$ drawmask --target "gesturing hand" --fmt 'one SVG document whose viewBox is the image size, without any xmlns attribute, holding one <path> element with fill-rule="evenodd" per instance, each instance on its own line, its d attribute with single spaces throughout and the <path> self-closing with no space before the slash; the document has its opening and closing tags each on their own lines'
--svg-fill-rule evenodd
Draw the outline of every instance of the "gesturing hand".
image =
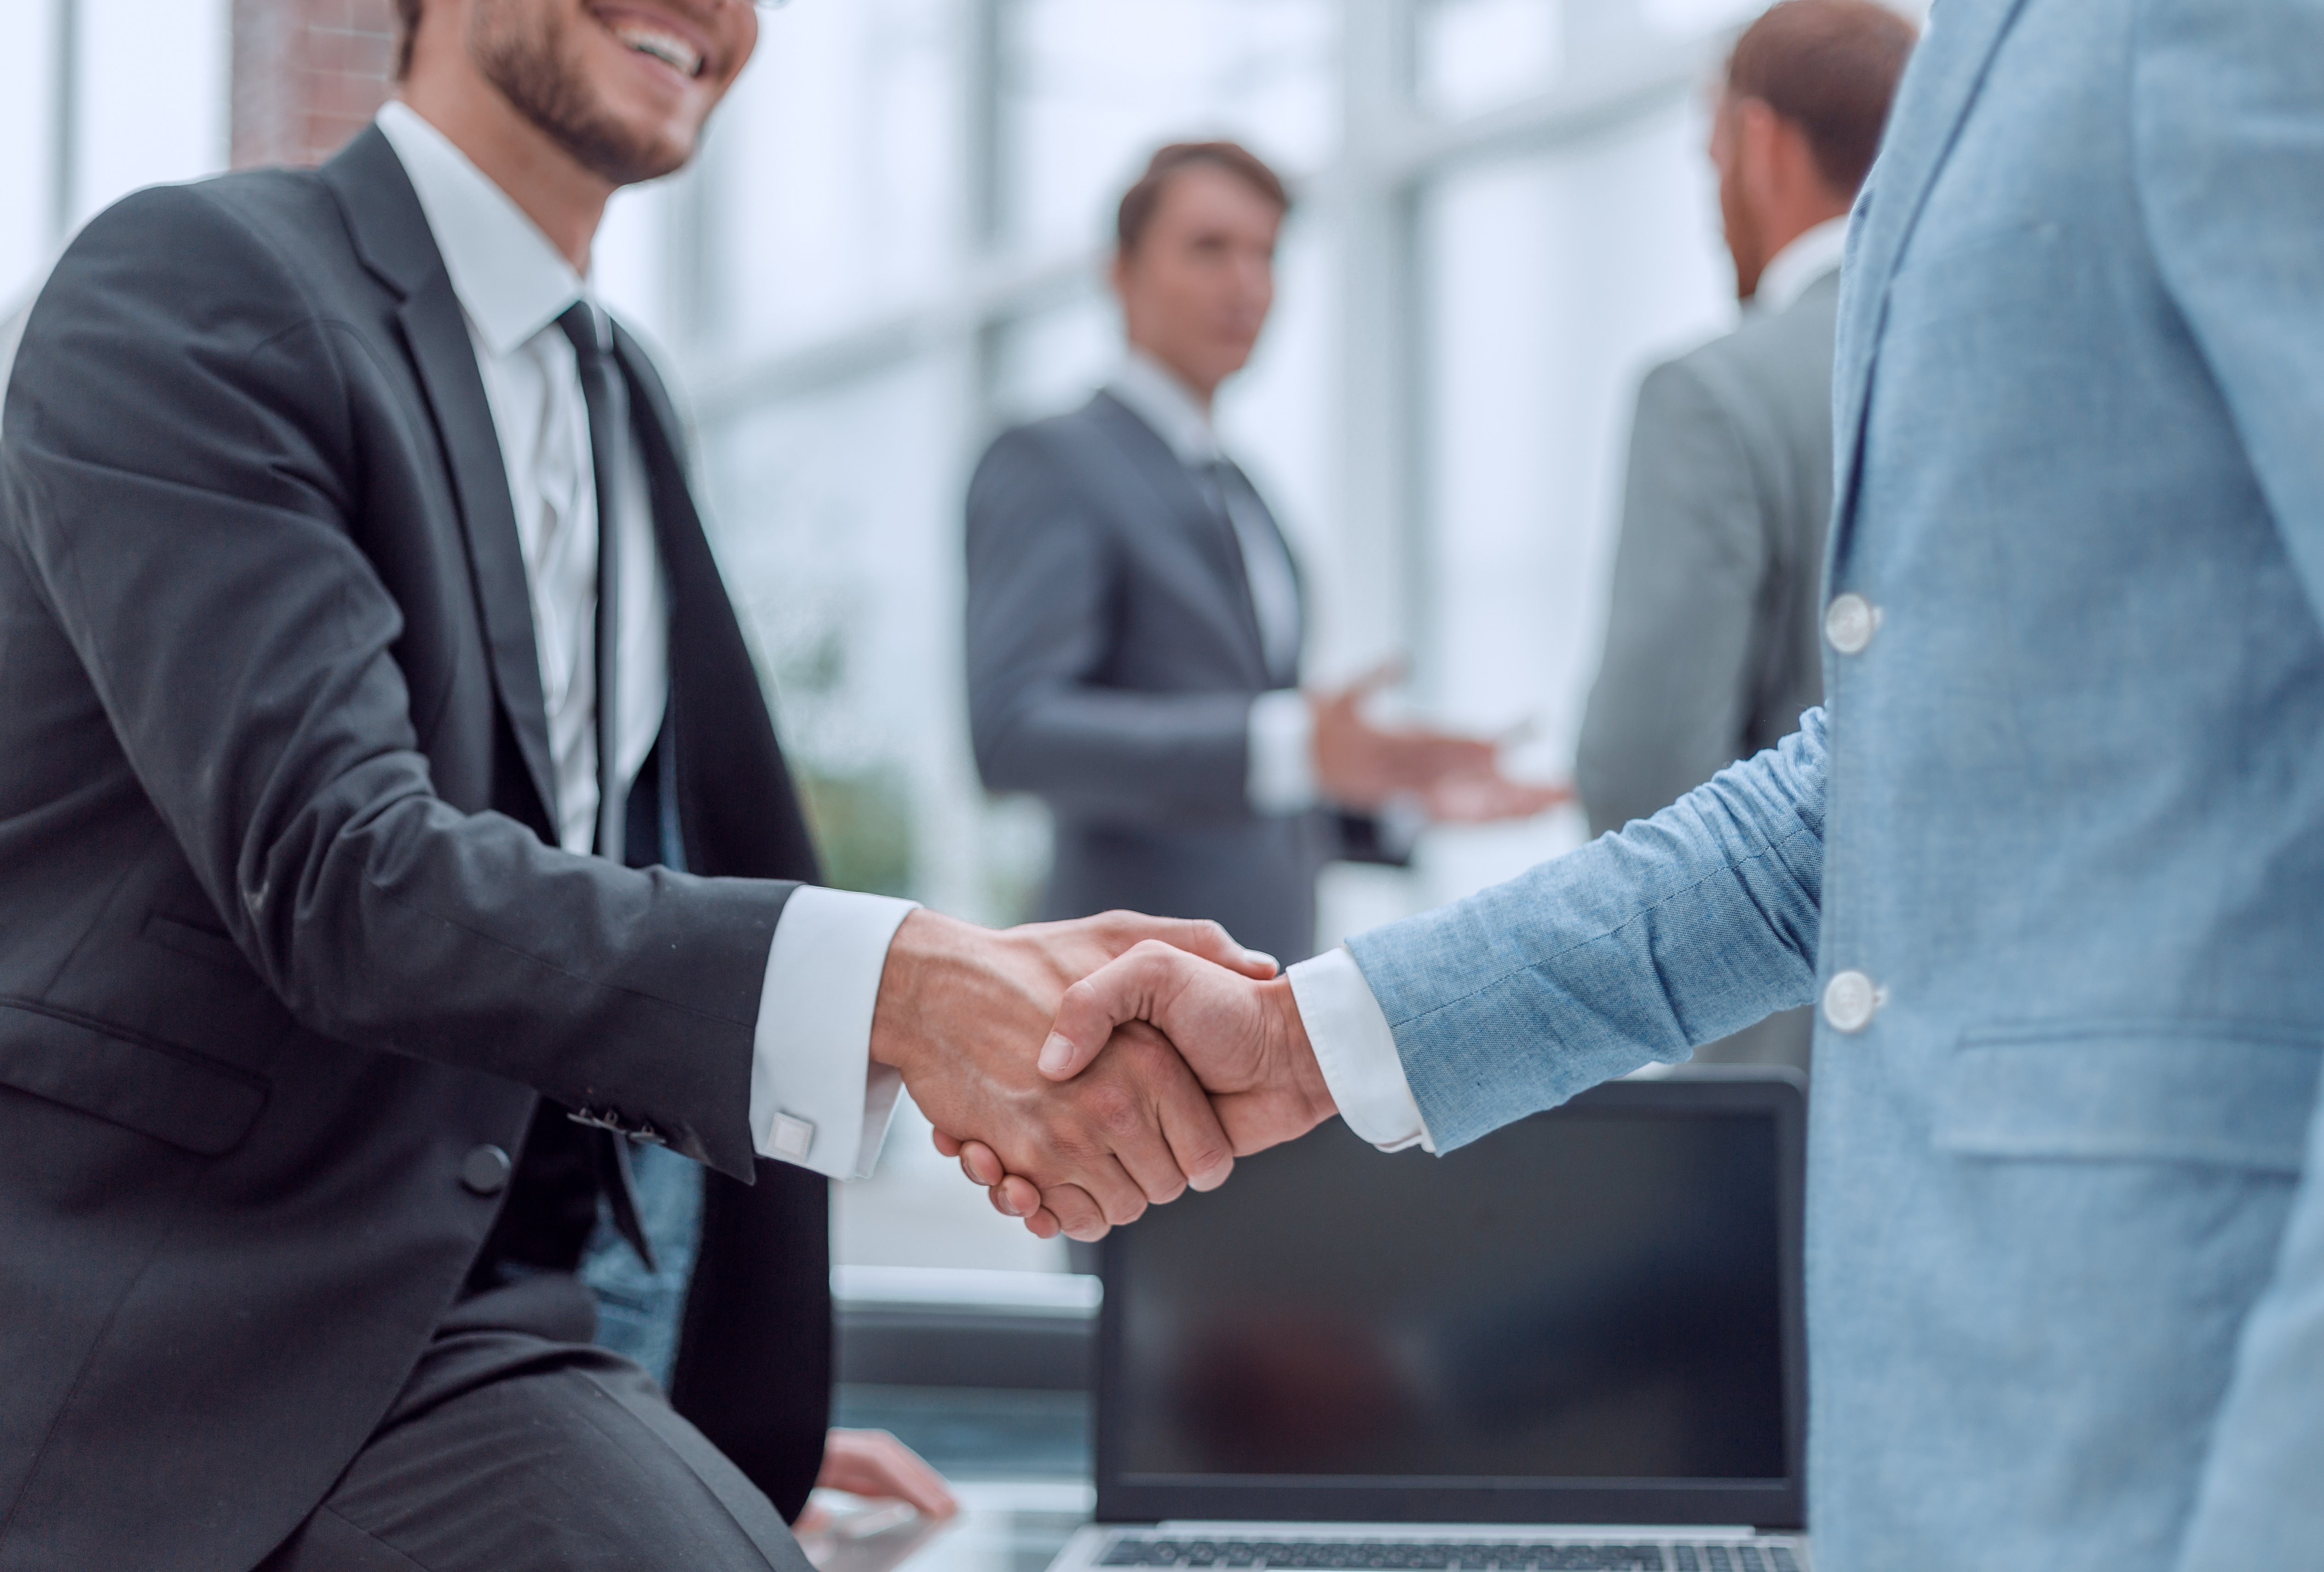
<svg viewBox="0 0 2324 1572">
<path fill-rule="evenodd" d="M 1144 942 L 1065 991 L 1053 1032 L 1040 1051 L 1039 1072 L 1056 1082 L 1103 1072 L 1117 1055 L 1151 1054 L 1158 1028 L 1203 1083 L 1234 1153 L 1242 1156 L 1303 1133 L 1336 1112 L 1286 979 L 1255 980 L 1164 944 Z M 938 1148 L 960 1158 L 969 1178 L 990 1188 L 997 1208 L 1024 1219 L 1035 1234 L 1051 1237 L 1067 1215 L 1079 1216 L 1089 1201 L 1068 1187 L 1042 1183 L 985 1143 L 949 1137 L 938 1122 Z"/>
<path fill-rule="evenodd" d="M 1491 741 L 1425 727 L 1379 726 L 1365 717 L 1364 707 L 1379 690 L 1401 679 L 1400 664 L 1390 661 L 1338 691 L 1309 694 L 1308 701 L 1314 719 L 1313 754 L 1317 781 L 1326 798 L 1352 809 L 1376 809 L 1402 793 L 1425 793 L 1442 779 L 1489 775 L 1495 772 L 1496 746 Z"/>
<path fill-rule="evenodd" d="M 1148 918 L 1125 912 L 995 932 L 922 910 L 908 915 L 890 945 L 872 1022 L 871 1058 L 899 1070 L 916 1101 L 938 1129 L 978 1133 L 998 1164 L 1060 1196 L 1050 1219 L 1076 1237 L 1092 1238 L 1194 1186 L 1213 1188 L 1231 1170 L 1235 1149 L 1206 1096 L 1180 1056 L 1157 1036 L 1130 1042 L 1086 1073 L 1045 1077 L 1034 1066 L 1070 985 L 1135 946 L 1202 957 L 1213 972 L 1246 980 L 1273 976 L 1274 959 L 1242 948 L 1214 923 Z"/>
</svg>

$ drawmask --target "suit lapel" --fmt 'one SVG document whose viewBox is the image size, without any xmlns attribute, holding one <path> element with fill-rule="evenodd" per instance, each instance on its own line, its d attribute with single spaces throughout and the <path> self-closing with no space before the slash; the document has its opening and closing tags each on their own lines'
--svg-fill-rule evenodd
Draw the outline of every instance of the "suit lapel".
<svg viewBox="0 0 2324 1572">
<path fill-rule="evenodd" d="M 1226 595 L 1237 624 L 1242 630 L 1246 662 L 1259 685 L 1271 686 L 1265 662 L 1264 649 L 1240 547 L 1231 521 L 1202 491 L 1171 448 L 1140 417 L 1110 394 L 1101 392 L 1093 399 L 1089 412 L 1116 444 L 1163 510 L 1177 522 Z"/>
<path fill-rule="evenodd" d="M 322 171 L 338 197 L 364 263 L 403 298 L 396 314 L 447 462 L 465 534 L 496 689 L 549 825 L 558 824 L 554 780 L 529 587 L 503 456 L 465 319 L 419 201 L 391 145 L 374 125 L 362 134 Z"/>
<path fill-rule="evenodd" d="M 644 459 L 656 540 L 670 589 L 669 661 L 671 689 L 665 737 L 675 738 L 678 816 L 689 870 L 706 874 L 818 881 L 817 860 L 760 683 L 755 662 L 711 550 L 688 485 L 678 419 L 658 374 L 636 341 L 615 322 L 614 351 L 630 385 L 633 428 Z"/>
<path fill-rule="evenodd" d="M 1893 272 L 2000 42 L 2024 0 L 1943 0 L 1908 70 L 1879 157 L 1859 205 L 1843 267 L 1836 341 L 1834 388 L 1835 514 L 1827 551 L 1827 575 L 1840 559 L 1852 525 L 1871 378 Z"/>
</svg>

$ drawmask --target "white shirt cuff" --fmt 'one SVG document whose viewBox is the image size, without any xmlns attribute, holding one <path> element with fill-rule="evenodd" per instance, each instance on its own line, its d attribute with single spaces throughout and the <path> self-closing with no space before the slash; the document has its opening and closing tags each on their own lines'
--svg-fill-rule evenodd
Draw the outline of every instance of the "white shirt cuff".
<svg viewBox="0 0 2324 1572">
<path fill-rule="evenodd" d="M 1305 697 L 1296 689 L 1277 689 L 1259 694 L 1251 703 L 1248 719 L 1247 800 L 1254 812 L 1267 816 L 1286 816 L 1304 812 L 1317 805 L 1319 795 L 1314 760 L 1314 715 Z"/>
<path fill-rule="evenodd" d="M 869 1061 L 869 1037 L 887 952 L 899 926 L 916 902 L 803 884 L 786 902 L 772 940 L 757 1020 L 749 1109 L 750 1126 L 759 1153 L 842 1179 L 868 1176 L 882 1145 L 901 1083 L 895 1069 Z"/>
<path fill-rule="evenodd" d="M 1435 1151 L 1403 1068 L 1390 1026 L 1352 957 L 1343 947 L 1290 966 L 1287 978 L 1320 1068 L 1343 1121 L 1356 1135 L 1385 1151 L 1399 1151 L 1416 1143 L 1432 1152 Z"/>
</svg>

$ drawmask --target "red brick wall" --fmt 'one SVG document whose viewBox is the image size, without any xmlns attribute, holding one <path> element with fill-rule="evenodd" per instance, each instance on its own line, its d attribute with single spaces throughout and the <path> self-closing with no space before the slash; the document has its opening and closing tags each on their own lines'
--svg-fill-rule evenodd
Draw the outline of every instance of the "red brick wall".
<svg viewBox="0 0 2324 1572">
<path fill-rule="evenodd" d="M 233 0 L 232 159 L 235 165 L 320 162 L 364 126 L 387 96 L 393 62 L 393 9 L 392 0 Z"/>
</svg>

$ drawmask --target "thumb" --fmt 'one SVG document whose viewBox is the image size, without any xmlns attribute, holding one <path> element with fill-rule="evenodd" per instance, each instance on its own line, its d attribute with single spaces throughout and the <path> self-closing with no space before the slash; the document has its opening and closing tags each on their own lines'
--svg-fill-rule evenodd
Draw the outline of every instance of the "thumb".
<svg viewBox="0 0 2324 1572">
<path fill-rule="evenodd" d="M 1051 1032 L 1041 1049 L 1037 1066 L 1042 1075 L 1053 1080 L 1070 1079 L 1094 1060 L 1118 1025 L 1132 1020 L 1152 1020 L 1157 997 L 1185 969 L 1205 964 L 1187 952 L 1161 940 L 1150 939 L 1139 943 L 1065 990 Z"/>
<path fill-rule="evenodd" d="M 1354 680 L 1342 692 L 1346 697 L 1360 700 L 1370 697 L 1402 680 L 1406 673 L 1406 661 L 1402 655 L 1389 657 Z"/>
</svg>

